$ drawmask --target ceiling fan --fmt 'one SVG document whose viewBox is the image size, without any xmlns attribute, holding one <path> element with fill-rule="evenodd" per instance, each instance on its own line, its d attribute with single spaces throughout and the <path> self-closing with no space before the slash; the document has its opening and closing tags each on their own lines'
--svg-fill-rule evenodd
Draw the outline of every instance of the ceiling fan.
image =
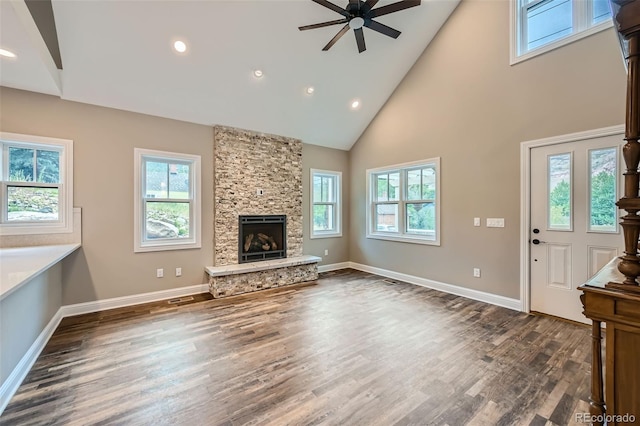
<svg viewBox="0 0 640 426">
<path fill-rule="evenodd" d="M 359 53 L 365 52 L 366 48 L 362 26 L 396 39 L 402 32 L 373 20 L 374 18 L 416 6 L 420 5 L 421 0 L 404 0 L 374 9 L 373 8 L 378 2 L 378 0 L 349 0 L 348 5 L 344 9 L 326 0 L 311 0 L 342 15 L 342 19 L 330 21 L 298 27 L 301 31 L 329 26 L 339 24 L 345 24 L 342 28 L 329 42 L 322 50 L 327 52 L 349 29 L 353 29 L 358 47 Z"/>
</svg>

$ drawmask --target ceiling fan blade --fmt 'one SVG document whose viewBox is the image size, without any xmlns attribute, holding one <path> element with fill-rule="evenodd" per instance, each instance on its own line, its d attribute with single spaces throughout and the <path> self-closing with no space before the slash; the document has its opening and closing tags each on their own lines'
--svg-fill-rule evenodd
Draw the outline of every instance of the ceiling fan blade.
<svg viewBox="0 0 640 426">
<path fill-rule="evenodd" d="M 372 18 L 403 10 L 408 8 L 417 6 L 421 4 L 421 0 L 403 0 L 389 5 L 383 6 L 379 8 L 371 10 L 370 15 Z"/>
<path fill-rule="evenodd" d="M 329 50 L 349 29 L 350 28 L 348 22 L 329 42 L 322 50 L 325 51 Z"/>
<path fill-rule="evenodd" d="M 371 10 L 378 2 L 378 0 L 367 0 L 364 4 L 362 8 L 365 12 L 367 12 Z"/>
<path fill-rule="evenodd" d="M 350 14 L 344 9 L 326 0 L 311 0 L 316 3 L 321 5 L 334 11 L 348 18 L 350 17 Z"/>
<path fill-rule="evenodd" d="M 345 19 L 342 19 L 320 23 L 309 25 L 299 27 L 299 30 L 303 31 L 304 30 L 314 29 L 333 25 L 337 24 L 346 23 L 348 22 L 348 19 L 344 18 Z"/>
<path fill-rule="evenodd" d="M 378 22 L 371 20 L 365 20 L 364 25 L 369 28 L 373 30 L 393 38 L 396 39 L 401 33 L 401 32 L 393 28 L 387 26 Z"/>
<path fill-rule="evenodd" d="M 364 36 L 362 28 L 357 28 L 359 29 L 354 29 L 354 32 L 359 52 L 360 53 L 361 53 L 366 50 L 366 48 Z"/>
</svg>

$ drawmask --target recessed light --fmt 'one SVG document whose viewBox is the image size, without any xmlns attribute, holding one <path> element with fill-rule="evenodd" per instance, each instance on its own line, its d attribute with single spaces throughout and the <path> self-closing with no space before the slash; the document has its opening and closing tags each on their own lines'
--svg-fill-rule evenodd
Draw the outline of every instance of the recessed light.
<svg viewBox="0 0 640 426">
<path fill-rule="evenodd" d="M 263 71 L 259 69 L 257 69 L 253 71 L 253 75 L 257 78 L 259 78 L 263 77 Z"/>
<path fill-rule="evenodd" d="M 313 86 L 310 86 L 306 88 L 305 91 L 307 95 L 311 95 L 313 94 L 315 90 Z"/>
<path fill-rule="evenodd" d="M 15 58 L 16 56 L 16 54 L 8 50 L 2 49 L 0 49 L 0 56 L 2 56 L 10 58 Z"/>
<path fill-rule="evenodd" d="M 357 100 L 353 100 L 351 104 L 351 109 L 358 109 L 360 106 L 360 101 L 356 99 Z"/>
<path fill-rule="evenodd" d="M 182 53 L 186 52 L 187 48 L 186 43 L 180 40 L 176 40 L 173 45 L 175 50 L 180 53 Z"/>
</svg>

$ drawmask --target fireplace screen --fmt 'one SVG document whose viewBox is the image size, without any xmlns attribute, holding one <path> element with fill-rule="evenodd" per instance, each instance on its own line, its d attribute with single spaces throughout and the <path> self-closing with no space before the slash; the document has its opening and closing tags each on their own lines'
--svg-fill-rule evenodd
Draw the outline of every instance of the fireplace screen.
<svg viewBox="0 0 640 426">
<path fill-rule="evenodd" d="M 262 215 L 258 216 L 239 216 L 239 263 L 243 263 L 282 258 L 286 258 L 286 215 Z"/>
</svg>

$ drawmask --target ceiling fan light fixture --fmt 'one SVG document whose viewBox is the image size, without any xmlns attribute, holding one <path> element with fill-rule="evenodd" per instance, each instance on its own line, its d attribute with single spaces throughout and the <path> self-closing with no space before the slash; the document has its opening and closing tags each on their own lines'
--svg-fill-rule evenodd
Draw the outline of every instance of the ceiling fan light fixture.
<svg viewBox="0 0 640 426">
<path fill-rule="evenodd" d="M 8 50 L 4 49 L 0 49 L 0 56 L 1 56 L 9 58 L 16 58 L 17 55 L 14 53 Z"/>
<path fill-rule="evenodd" d="M 359 29 L 363 27 L 365 22 L 363 18 L 361 17 L 355 17 L 349 21 L 349 27 L 354 30 Z"/>
<path fill-rule="evenodd" d="M 185 53 L 187 49 L 187 46 L 185 42 L 181 40 L 176 40 L 173 44 L 173 46 L 176 52 L 181 53 Z"/>
<path fill-rule="evenodd" d="M 254 77 L 260 79 L 258 78 L 262 78 L 264 74 L 262 70 L 258 69 L 255 69 L 253 72 Z"/>
<path fill-rule="evenodd" d="M 315 91 L 315 90 L 313 86 L 309 86 L 305 89 L 305 93 L 308 95 L 312 95 Z"/>
</svg>

